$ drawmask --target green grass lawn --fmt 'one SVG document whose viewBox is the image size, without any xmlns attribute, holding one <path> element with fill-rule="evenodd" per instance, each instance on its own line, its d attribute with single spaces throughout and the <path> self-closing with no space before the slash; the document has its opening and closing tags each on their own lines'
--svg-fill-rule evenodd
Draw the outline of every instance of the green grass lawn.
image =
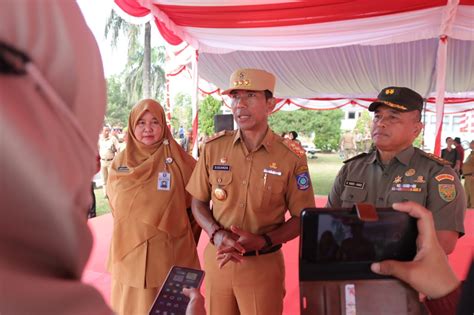
<svg viewBox="0 0 474 315">
<path fill-rule="evenodd" d="M 308 164 L 314 192 L 317 195 L 328 195 L 331 189 L 336 176 L 339 170 L 343 165 L 342 161 L 337 153 L 320 153 L 316 155 L 318 159 L 308 159 Z"/>
<path fill-rule="evenodd" d="M 318 153 L 316 159 L 308 159 L 308 164 L 314 192 L 317 195 L 328 195 L 330 191 L 337 173 L 342 166 L 342 161 L 337 154 L 328 154 Z M 97 216 L 110 212 L 108 200 L 104 198 L 104 194 L 102 188 L 100 188 L 95 190 L 96 200 L 96 208 Z"/>
</svg>

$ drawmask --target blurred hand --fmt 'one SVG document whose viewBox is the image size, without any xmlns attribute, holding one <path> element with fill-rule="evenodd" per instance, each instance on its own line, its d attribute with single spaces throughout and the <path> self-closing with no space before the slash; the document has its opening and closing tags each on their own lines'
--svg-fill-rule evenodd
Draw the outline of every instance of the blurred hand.
<svg viewBox="0 0 474 315">
<path fill-rule="evenodd" d="M 226 230 L 222 230 L 217 232 L 214 238 L 214 243 L 217 249 L 217 254 L 216 259 L 220 261 L 219 264 L 219 268 L 221 268 L 230 261 L 237 262 L 241 262 L 243 258 L 242 256 L 246 249 L 238 242 L 239 236 L 231 231 Z"/>
<path fill-rule="evenodd" d="M 186 315 L 206 315 L 206 313 L 204 305 L 204 298 L 201 294 L 199 290 L 195 288 L 183 288 L 183 291 L 182 291 L 184 295 L 190 298 L 189 304 L 188 305 L 186 309 Z"/>
<path fill-rule="evenodd" d="M 438 241 L 431 212 L 422 206 L 414 202 L 406 202 L 402 203 L 394 203 L 392 207 L 396 210 L 407 213 L 411 216 L 418 219 L 417 224 L 419 234 L 417 240 L 418 251 L 413 261 L 409 262 L 404 262 L 389 260 L 371 264 L 372 271 L 378 274 L 394 276 L 407 283 L 416 290 L 429 297 L 434 299 L 442 297 L 448 294 L 458 287 L 460 283 L 448 263 L 447 257 Z"/>
</svg>

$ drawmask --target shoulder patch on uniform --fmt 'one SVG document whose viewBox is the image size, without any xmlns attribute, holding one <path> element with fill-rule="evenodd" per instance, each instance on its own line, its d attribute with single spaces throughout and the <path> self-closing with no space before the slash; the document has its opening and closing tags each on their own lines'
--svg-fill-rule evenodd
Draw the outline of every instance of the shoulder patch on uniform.
<svg viewBox="0 0 474 315">
<path fill-rule="evenodd" d="M 417 148 L 414 148 L 421 153 L 421 155 L 427 158 L 436 162 L 441 165 L 449 165 L 452 163 L 448 161 L 431 153 L 428 153 L 424 151 Z"/>
<path fill-rule="evenodd" d="M 364 152 L 362 153 L 361 153 L 353 157 L 343 161 L 343 163 L 347 163 L 354 160 L 364 157 L 368 155 L 368 153 Z"/>
<path fill-rule="evenodd" d="M 282 141 L 282 142 L 286 147 L 300 158 L 304 156 L 305 156 L 306 152 L 302 146 L 298 143 L 289 139 L 284 138 Z"/>
<path fill-rule="evenodd" d="M 224 130 L 223 130 L 221 131 L 217 133 L 216 133 L 210 137 L 204 142 L 207 143 L 208 143 L 225 135 L 231 132 Z"/>
</svg>

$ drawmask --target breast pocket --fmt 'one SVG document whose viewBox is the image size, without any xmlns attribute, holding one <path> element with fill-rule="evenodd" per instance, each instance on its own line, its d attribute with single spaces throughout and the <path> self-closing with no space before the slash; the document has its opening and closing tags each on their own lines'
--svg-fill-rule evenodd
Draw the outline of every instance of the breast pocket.
<svg viewBox="0 0 474 315">
<path fill-rule="evenodd" d="M 390 205 L 396 202 L 414 201 L 415 202 L 424 206 L 425 206 L 426 202 L 425 203 L 426 199 L 425 194 L 423 189 L 422 191 L 418 192 L 411 192 L 395 191 L 391 191 L 388 200 Z"/>
<path fill-rule="evenodd" d="M 341 197 L 342 203 L 342 207 L 352 207 L 354 204 L 364 202 L 366 199 L 367 195 L 367 191 L 362 189 L 358 189 L 346 187 L 342 193 Z"/>
<path fill-rule="evenodd" d="M 267 211 L 273 208 L 283 202 L 284 202 L 284 180 L 278 179 L 274 176 L 268 176 L 267 180 L 263 182 L 263 190 L 262 198 L 260 206 L 256 211 Z"/>
<path fill-rule="evenodd" d="M 222 200 L 217 199 L 215 193 L 216 189 L 222 189 L 227 194 L 229 193 L 229 189 L 230 185 L 232 182 L 232 173 L 228 171 L 213 171 L 210 175 L 210 181 L 212 190 L 211 192 L 212 196 L 212 200 L 214 203 L 218 203 L 224 201 Z"/>
</svg>

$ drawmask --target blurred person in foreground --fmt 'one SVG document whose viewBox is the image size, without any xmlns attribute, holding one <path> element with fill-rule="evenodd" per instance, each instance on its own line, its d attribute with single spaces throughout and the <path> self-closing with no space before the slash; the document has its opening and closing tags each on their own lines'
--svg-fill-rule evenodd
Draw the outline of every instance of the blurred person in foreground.
<svg viewBox="0 0 474 315">
<path fill-rule="evenodd" d="M 194 222 L 190 209 L 191 196 L 184 190 L 196 163 L 173 138 L 166 124 L 164 109 L 158 102 L 150 99 L 140 100 L 132 109 L 128 123 L 128 142 L 125 150 L 116 156 L 111 166 L 108 184 L 109 201 L 114 219 L 114 227 L 108 264 L 108 268 L 112 277 L 112 287 L 111 302 L 113 309 L 119 314 L 147 314 L 172 265 L 194 268 L 200 268 L 196 247 L 200 230 Z"/>
<path fill-rule="evenodd" d="M 99 292 L 91 286 L 80 281 L 92 247 L 92 236 L 87 224 L 87 214 L 91 201 L 91 180 L 96 170 L 96 146 L 105 111 L 106 97 L 105 81 L 98 47 L 75 1 L 49 1 L 46 6 L 42 1 L 21 1 L 7 0 L 0 3 L 0 129 L 1 148 L 0 178 L 2 209 L 2 217 L 0 221 L 0 314 L 112 314 Z"/>
</svg>

